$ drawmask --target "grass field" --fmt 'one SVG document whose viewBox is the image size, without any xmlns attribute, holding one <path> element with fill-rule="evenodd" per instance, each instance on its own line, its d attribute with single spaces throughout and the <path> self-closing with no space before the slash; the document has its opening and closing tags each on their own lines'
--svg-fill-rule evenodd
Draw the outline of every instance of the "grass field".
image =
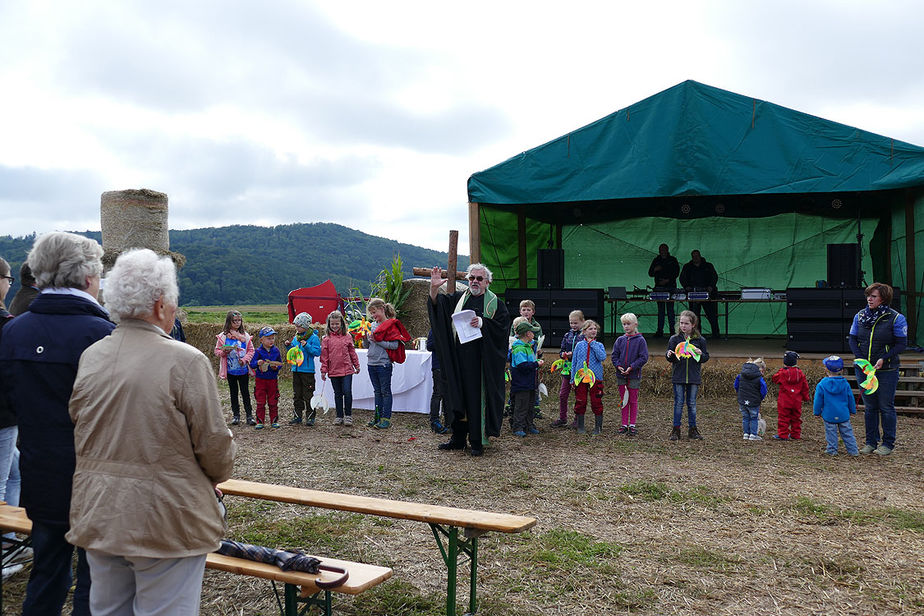
<svg viewBox="0 0 924 616">
<path fill-rule="evenodd" d="M 279 325 L 288 323 L 288 314 L 286 305 L 255 305 L 251 306 L 188 306 L 181 309 L 186 315 L 189 322 L 194 323 L 212 323 L 223 324 L 228 311 L 235 310 L 241 312 L 245 323 L 263 323 L 273 325 Z"/>
</svg>

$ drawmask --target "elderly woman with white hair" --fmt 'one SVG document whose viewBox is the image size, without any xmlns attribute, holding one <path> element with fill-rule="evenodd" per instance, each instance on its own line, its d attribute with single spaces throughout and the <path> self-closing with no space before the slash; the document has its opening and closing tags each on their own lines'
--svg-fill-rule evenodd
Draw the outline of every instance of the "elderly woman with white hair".
<svg viewBox="0 0 924 616">
<path fill-rule="evenodd" d="M 0 350 L 0 370 L 8 402 L 16 414 L 19 431 L 20 467 L 22 480 L 20 501 L 32 522 L 33 563 L 22 608 L 23 615 L 60 613 L 72 584 L 72 564 L 74 549 L 66 540 L 75 459 L 73 425 L 68 414 L 68 405 L 80 356 L 88 346 L 109 334 L 115 326 L 108 318 L 108 312 L 96 302 L 103 268 L 101 260 L 103 249 L 96 241 L 77 234 L 54 232 L 39 236 L 26 258 L 41 293 L 29 304 L 29 310 L 13 319 L 4 327 Z M 83 550 L 77 550 L 76 584 L 73 595 L 73 616 L 89 616 L 90 575 Z"/>
<path fill-rule="evenodd" d="M 118 615 L 125 614 L 172 615 L 198 614 L 206 554 L 217 549 L 225 530 L 214 487 L 231 475 L 236 446 L 224 421 L 210 362 L 199 350 L 169 337 L 179 298 L 174 263 L 144 248 L 121 254 L 107 278 L 106 303 L 118 325 L 110 336 L 89 347 L 81 358 L 70 406 L 77 456 L 68 540 L 86 550 L 93 579 L 89 602 L 93 614 Z"/>
</svg>

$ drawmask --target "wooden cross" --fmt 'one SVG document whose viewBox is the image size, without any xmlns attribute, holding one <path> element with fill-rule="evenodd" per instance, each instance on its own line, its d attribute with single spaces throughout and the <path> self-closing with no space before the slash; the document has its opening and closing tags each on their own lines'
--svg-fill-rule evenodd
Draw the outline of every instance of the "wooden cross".
<svg viewBox="0 0 924 616">
<path fill-rule="evenodd" d="M 455 291 L 455 286 L 456 280 L 465 280 L 467 272 L 457 271 L 457 254 L 458 234 L 458 230 L 450 230 L 449 239 L 449 245 L 447 269 L 441 271 L 441 276 L 447 278 L 447 293 L 452 295 Z M 422 276 L 429 277 L 431 274 L 431 268 L 413 267 L 412 271 L 415 276 Z M 456 272 L 454 277 L 449 276 L 449 272 Z"/>
</svg>

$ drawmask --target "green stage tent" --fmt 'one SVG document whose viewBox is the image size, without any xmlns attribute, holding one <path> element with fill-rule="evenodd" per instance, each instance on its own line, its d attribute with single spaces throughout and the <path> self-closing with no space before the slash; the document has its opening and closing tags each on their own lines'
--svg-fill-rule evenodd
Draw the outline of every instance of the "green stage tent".
<svg viewBox="0 0 924 616">
<path fill-rule="evenodd" d="M 470 177 L 468 183 L 471 256 L 494 271 L 493 290 L 537 286 L 537 251 L 546 248 L 564 249 L 566 288 L 645 287 L 653 282 L 646 272 L 660 242 L 666 243 L 683 266 L 694 248 L 717 267 L 720 289 L 813 287 L 827 275 L 827 244 L 860 243 L 865 282 L 882 281 L 902 289 L 902 310 L 909 319 L 911 341 L 921 328 L 924 312 L 919 307 L 924 281 L 924 148 L 692 81 L 686 81 Z M 737 305 L 730 316 L 731 334 L 786 334 L 786 308 L 784 304 Z M 653 330 L 653 317 L 642 318 L 642 331 Z M 618 309 L 651 310 L 641 304 Z"/>
</svg>

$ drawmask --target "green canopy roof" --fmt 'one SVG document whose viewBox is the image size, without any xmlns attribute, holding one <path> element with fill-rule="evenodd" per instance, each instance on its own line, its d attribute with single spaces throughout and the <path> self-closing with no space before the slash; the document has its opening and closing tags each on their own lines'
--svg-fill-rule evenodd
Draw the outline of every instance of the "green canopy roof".
<svg viewBox="0 0 924 616">
<path fill-rule="evenodd" d="M 468 182 L 469 201 L 485 204 L 510 205 L 714 195 L 760 195 L 877 191 L 924 185 L 924 148 L 692 81 L 685 81 L 595 122 L 471 176 Z"/>
</svg>

